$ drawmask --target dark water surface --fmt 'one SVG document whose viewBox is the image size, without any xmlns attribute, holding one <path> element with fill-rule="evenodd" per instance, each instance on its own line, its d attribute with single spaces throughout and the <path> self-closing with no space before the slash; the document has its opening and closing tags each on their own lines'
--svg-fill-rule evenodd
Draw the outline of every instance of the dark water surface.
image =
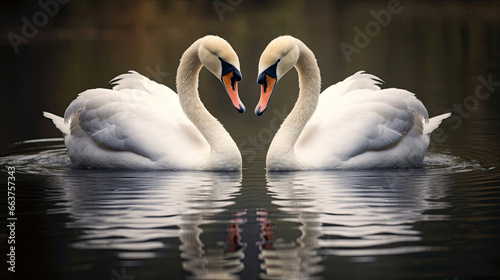
<svg viewBox="0 0 500 280">
<path fill-rule="evenodd" d="M 363 46 L 356 45 L 356 27 L 363 29 L 386 10 L 391 1 L 348 2 L 344 1 L 106 1 L 94 2 L 73 1 L 61 6 L 57 14 L 15 53 L 6 35 L 0 38 L 0 93 L 3 101 L 0 105 L 0 181 L 3 186 L 0 202 L 0 243 L 1 279 L 405 279 L 500 279 L 500 102 L 500 2 L 480 2 L 400 1 L 401 9 Z M 218 80 L 203 69 L 200 79 L 200 95 L 208 109 L 224 124 L 242 151 L 245 167 L 241 173 L 198 172 L 139 172 L 72 169 L 59 133 L 40 113 L 45 110 L 61 115 L 78 93 L 88 88 L 108 87 L 107 81 L 132 68 L 174 89 L 175 73 L 181 53 L 194 41 L 205 34 L 217 34 L 228 40 L 239 55 L 243 79 L 239 85 L 240 95 L 248 110 L 245 114 L 238 114 L 232 109 Z M 281 80 L 266 114 L 258 118 L 252 112 L 260 91 L 255 82 L 259 56 L 269 41 L 281 34 L 292 34 L 304 41 L 315 53 L 322 72 L 323 88 L 362 69 L 379 76 L 390 86 L 408 89 L 424 102 L 431 116 L 451 111 L 454 117 L 442 123 L 440 133 L 434 136 L 423 168 L 398 170 L 325 171 L 266 173 L 265 154 L 276 128 L 294 104 L 298 90 L 296 73 L 292 71 Z M 16 273 L 8 272 L 7 256 L 8 252 L 8 166 L 15 167 Z M 35 0 L 9 7 L 0 12 L 3 34 L 22 33 L 22 16 L 29 18 L 40 9 Z M 355 53 L 345 56 L 340 45 L 342 41 L 358 49 Z M 232 10 L 217 13 L 218 2 L 231 5 Z"/>
</svg>

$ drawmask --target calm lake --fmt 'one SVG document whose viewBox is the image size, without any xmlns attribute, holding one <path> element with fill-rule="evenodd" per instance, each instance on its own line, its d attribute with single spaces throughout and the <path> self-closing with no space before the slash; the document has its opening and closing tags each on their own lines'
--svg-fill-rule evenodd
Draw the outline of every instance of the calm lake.
<svg viewBox="0 0 500 280">
<path fill-rule="evenodd" d="M 0 241 L 1 279 L 330 279 L 500 279 L 500 1 L 368 1 L 362 2 L 332 1 L 107 1 L 60 1 L 47 8 L 36 1 L 19 2 L 0 10 L 1 37 L 0 44 L 0 180 L 2 197 L 0 201 Z M 175 90 L 175 76 L 181 54 L 193 41 L 209 33 L 225 37 L 239 55 L 243 80 L 238 84 L 240 96 L 248 111 L 240 115 L 232 107 L 218 79 L 206 70 L 201 71 L 199 88 L 201 98 L 210 112 L 223 123 L 243 153 L 243 172 L 143 172 L 72 169 L 59 131 L 41 113 L 47 111 L 60 115 L 80 91 L 106 86 L 113 77 L 133 69 Z M 315 54 L 321 70 L 323 89 L 362 69 L 385 80 L 383 87 L 400 87 L 415 93 L 433 116 L 452 111 L 453 117 L 444 121 L 434 136 L 421 169 L 278 172 L 265 172 L 265 155 L 277 127 L 295 104 L 298 91 L 297 74 L 293 70 L 280 81 L 267 112 L 259 118 L 252 113 L 261 92 L 256 82 L 259 56 L 271 39 L 287 33 L 301 39 Z M 15 177 L 15 193 L 8 193 L 9 177 Z M 8 210 L 10 196 L 16 196 L 13 216 Z M 11 245 L 15 245 L 15 263 L 11 265 Z M 26 22 L 37 30 L 30 30 Z"/>
</svg>

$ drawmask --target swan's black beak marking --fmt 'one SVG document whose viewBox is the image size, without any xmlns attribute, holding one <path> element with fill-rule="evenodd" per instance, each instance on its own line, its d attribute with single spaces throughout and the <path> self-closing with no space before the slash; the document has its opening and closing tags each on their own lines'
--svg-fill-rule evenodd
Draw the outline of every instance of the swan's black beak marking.
<svg viewBox="0 0 500 280">
<path fill-rule="evenodd" d="M 266 109 L 274 91 L 275 86 L 277 83 L 277 76 L 276 72 L 278 63 L 280 60 L 277 61 L 277 62 L 268 68 L 260 74 L 257 79 L 257 83 L 262 85 L 260 99 L 258 105 L 256 106 L 255 113 L 258 117 L 262 115 Z"/>
<path fill-rule="evenodd" d="M 237 84 L 242 78 L 241 74 L 237 68 L 230 64 L 226 62 L 221 58 L 219 58 L 221 62 L 222 68 L 222 74 L 221 81 L 225 87 L 226 91 L 230 98 L 233 106 L 238 112 L 242 113 L 245 111 L 245 107 L 241 101 L 238 94 Z"/>
</svg>

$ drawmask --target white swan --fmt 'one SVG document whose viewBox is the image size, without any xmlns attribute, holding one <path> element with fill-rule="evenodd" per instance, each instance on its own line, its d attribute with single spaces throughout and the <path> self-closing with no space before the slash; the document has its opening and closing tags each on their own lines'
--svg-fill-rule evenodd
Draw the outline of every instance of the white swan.
<svg viewBox="0 0 500 280">
<path fill-rule="evenodd" d="M 198 95 L 198 75 L 203 65 L 222 81 L 234 107 L 240 112 L 244 112 L 244 106 L 238 97 L 237 81 L 241 80 L 238 57 L 228 42 L 218 36 L 206 36 L 193 43 L 184 53 L 180 61 L 176 81 L 178 95 L 166 86 L 157 83 L 133 71 L 119 76 L 112 80 L 113 89 L 93 89 L 82 92 L 67 108 L 63 118 L 44 111 L 44 116 L 51 119 L 55 125 L 64 135 L 64 139 L 73 167 L 80 168 L 138 169 L 145 170 L 217 170 L 226 171 L 241 170 L 242 160 L 238 147 L 224 127 L 205 108 Z"/>
<path fill-rule="evenodd" d="M 442 120 L 452 115 L 447 113 L 429 119 L 427 109 L 413 94 L 405 90 L 392 88 L 380 90 L 378 78 L 361 71 L 328 88 L 320 95 L 321 79 L 315 56 L 307 46 L 299 40 L 290 36 L 282 36 L 273 40 L 262 53 L 259 64 L 259 74 L 257 82 L 262 85 L 260 99 L 255 111 L 256 115 L 261 115 L 267 106 L 278 80 L 294 66 L 298 71 L 300 92 L 296 104 L 277 132 L 268 150 L 266 164 L 268 170 L 353 169 L 392 168 L 417 167 L 421 165 L 430 140 L 430 133 L 439 126 Z"/>
</svg>

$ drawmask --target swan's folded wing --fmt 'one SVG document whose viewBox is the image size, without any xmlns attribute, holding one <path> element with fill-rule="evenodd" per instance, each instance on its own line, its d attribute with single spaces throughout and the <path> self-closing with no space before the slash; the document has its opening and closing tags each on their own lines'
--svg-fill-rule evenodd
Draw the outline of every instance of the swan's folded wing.
<svg viewBox="0 0 500 280">
<path fill-rule="evenodd" d="M 405 90 L 395 89 L 374 90 L 370 89 L 356 89 L 343 94 L 334 93 L 320 96 L 320 104 L 311 119 L 307 124 L 296 145 L 296 150 L 307 157 L 322 158 L 321 160 L 326 161 L 333 158 L 343 161 L 367 151 L 382 149 L 396 143 L 408 132 L 413 129 L 422 132 L 423 122 L 427 120 L 427 111 L 420 101 L 415 98 L 413 94 Z"/>
<path fill-rule="evenodd" d="M 142 89 L 133 88 L 105 89 L 93 89 L 81 93 L 77 99 L 71 103 L 65 113 L 65 121 L 70 123 L 70 130 L 72 135 L 77 135 L 81 130 L 102 148 L 123 151 L 129 151 L 156 161 L 161 157 L 168 157 L 173 159 L 189 157 L 193 153 L 203 152 L 209 149 L 208 145 L 197 129 L 187 118 L 181 108 L 176 94 L 165 86 L 158 85 L 153 93 Z"/>
</svg>

